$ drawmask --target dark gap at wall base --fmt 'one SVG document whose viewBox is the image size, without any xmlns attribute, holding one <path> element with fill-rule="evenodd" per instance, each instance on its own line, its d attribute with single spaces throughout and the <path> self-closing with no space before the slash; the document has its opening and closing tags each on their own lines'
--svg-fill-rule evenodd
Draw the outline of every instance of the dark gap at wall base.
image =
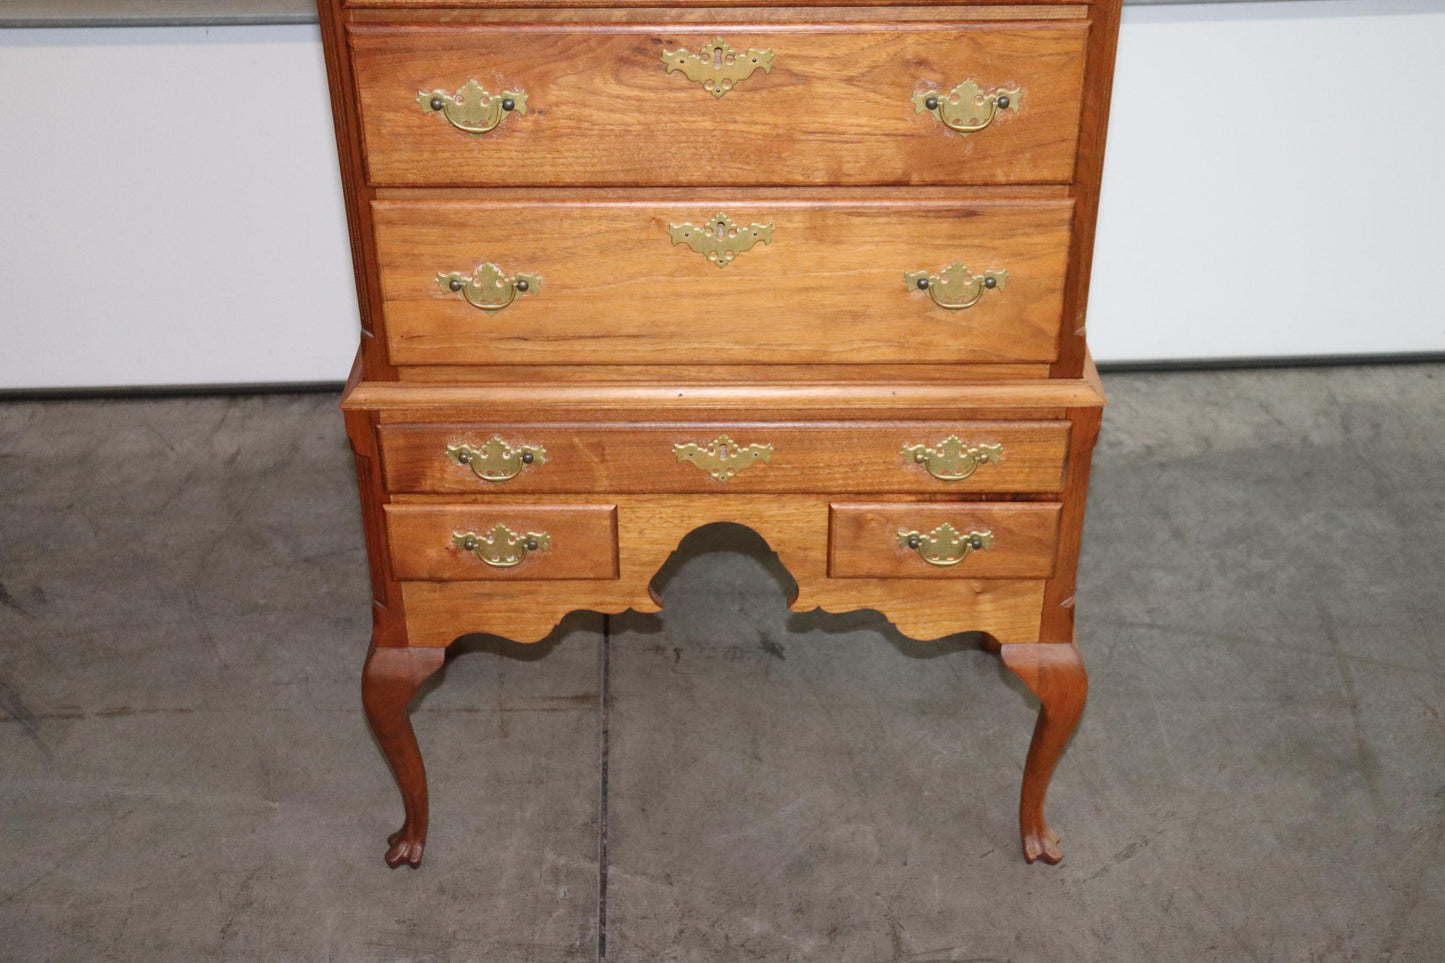
<svg viewBox="0 0 1445 963">
<path fill-rule="evenodd" d="M 339 398 L 344 388 L 344 381 L 332 381 L 78 387 L 0 389 L 0 402 L 51 400 L 118 399 L 301 393 L 333 393 Z M 1445 363 L 1445 352 L 1340 355 L 1107 362 L 1097 365 L 1101 374 L 1153 373 L 1303 367 L 1340 367 Z"/>
</svg>

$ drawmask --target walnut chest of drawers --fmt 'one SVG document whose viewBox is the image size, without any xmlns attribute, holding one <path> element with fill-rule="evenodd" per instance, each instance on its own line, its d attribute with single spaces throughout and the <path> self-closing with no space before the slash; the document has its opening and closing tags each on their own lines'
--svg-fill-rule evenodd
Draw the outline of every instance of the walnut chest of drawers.
<svg viewBox="0 0 1445 963">
<path fill-rule="evenodd" d="M 685 534 L 703 524 L 738 521 L 762 535 L 798 583 L 792 609 L 875 609 L 919 640 L 979 630 L 1042 702 L 1022 784 L 1020 823 L 1025 859 L 1059 860 L 1058 837 L 1043 820 L 1045 788 L 1083 707 L 1087 681 L 1073 634 L 1074 587 L 1090 459 L 1104 401 L 1086 351 L 1083 327 L 1119 1 L 796 6 L 672 3 L 655 0 L 321 0 L 320 7 L 360 301 L 362 345 L 342 404 L 357 463 L 374 598 L 374 632 L 361 683 L 366 714 L 401 788 L 406 822 L 389 841 L 388 864 L 420 863 L 427 829 L 427 786 L 406 706 L 456 637 L 477 631 L 536 642 L 569 610 L 657 610 L 648 583 Z"/>
</svg>

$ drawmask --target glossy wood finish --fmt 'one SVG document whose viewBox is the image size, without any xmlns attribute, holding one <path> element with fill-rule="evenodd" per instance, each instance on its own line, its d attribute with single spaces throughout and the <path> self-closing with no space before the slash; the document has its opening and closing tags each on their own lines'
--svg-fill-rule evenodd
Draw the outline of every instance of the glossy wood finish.
<svg viewBox="0 0 1445 963">
<path fill-rule="evenodd" d="M 487 186 L 955 184 L 1066 183 L 1073 179 L 1088 29 L 1084 22 L 1054 21 L 1046 23 L 864 24 L 730 24 L 721 35 L 736 50 L 772 49 L 773 71 L 757 72 L 720 99 L 662 66 L 662 50 L 702 49 L 720 30 L 680 25 L 514 25 L 503 31 L 480 26 L 353 26 L 350 35 L 371 184 Z M 490 90 L 525 89 L 529 113 L 508 118 L 494 132 L 474 139 L 418 108 L 417 91 L 455 90 L 473 76 Z M 958 135 L 912 105 L 913 92 L 935 86 L 947 91 L 970 77 L 987 89 L 1015 83 L 1024 89 L 1020 107 L 978 134 Z"/>
<path fill-rule="evenodd" d="M 424 767 L 408 712 L 408 705 L 423 682 L 443 665 L 444 649 L 394 647 L 373 647 L 369 652 L 362 672 L 362 701 L 368 723 L 392 771 L 402 797 L 405 814 L 403 826 L 389 837 L 385 862 L 394 868 L 404 863 L 414 867 L 420 865 L 428 829 L 428 795 Z"/>
<path fill-rule="evenodd" d="M 399 580 L 485 580 L 518 581 L 573 579 L 611 579 L 617 577 L 616 507 L 609 505 L 557 505 L 509 504 L 504 506 L 452 505 L 388 505 L 384 507 L 394 568 Z M 518 534 L 533 532 L 548 534 L 552 544 L 527 555 L 516 567 L 499 568 L 488 564 L 453 544 L 453 533 L 486 534 L 499 524 Z"/>
<path fill-rule="evenodd" d="M 453 639 L 473 631 L 536 642 L 572 609 L 656 611 L 650 581 L 687 532 L 715 521 L 748 525 L 766 540 L 796 583 L 792 610 L 875 608 L 915 639 L 982 630 L 1042 704 L 1021 790 L 1020 827 L 1026 860 L 1058 861 L 1058 838 L 1042 818 L 1046 786 L 1083 707 L 1087 682 L 1074 640 L 1074 593 L 1090 461 L 1104 397 L 1087 357 L 1083 326 L 1120 1 L 985 3 L 704 4 L 622 0 L 320 0 L 361 305 L 363 347 L 343 404 L 356 459 L 374 593 L 374 650 L 363 675 L 364 707 L 402 790 L 408 821 L 390 841 L 388 864 L 418 863 L 426 835 L 425 781 L 405 707 Z M 971 136 L 950 133 L 908 101 L 923 84 L 946 89 L 970 76 L 988 86 L 1022 85 L 1022 110 Z M 771 47 L 776 63 L 719 99 L 661 66 L 661 50 L 700 46 L 720 34 L 736 48 Z M 492 89 L 526 88 L 530 110 L 473 139 L 416 105 L 417 90 L 456 88 L 472 76 Z M 667 239 L 667 223 L 701 223 L 721 209 L 741 224 L 773 222 L 775 235 L 722 270 Z M 485 261 L 543 276 L 540 288 L 498 314 L 483 314 L 436 287 L 437 272 L 468 271 Z M 1008 285 L 965 312 L 947 312 L 903 286 L 903 271 L 938 270 L 958 259 L 974 270 L 1009 269 Z M 1006 459 L 958 483 L 943 483 L 901 457 L 903 444 L 938 443 L 947 435 L 1005 444 Z M 512 569 L 492 569 L 453 546 L 452 533 L 501 523 L 566 537 Z M 547 447 L 547 458 L 506 483 L 485 482 L 444 456 L 446 444 L 483 444 L 492 436 Z M 723 483 L 676 459 L 671 446 L 724 436 L 774 445 L 773 458 Z M 943 570 L 897 544 L 899 529 L 930 530 L 943 522 L 993 532 L 995 545 Z"/>
<path fill-rule="evenodd" d="M 1005 644 L 999 649 L 1002 660 L 1040 700 L 1041 706 L 1026 760 L 1020 800 L 1020 833 L 1025 860 L 1030 863 L 1040 859 L 1047 863 L 1058 863 L 1062 858 L 1059 834 L 1050 828 L 1044 817 L 1045 796 L 1056 765 L 1081 716 L 1086 700 L 1088 684 L 1082 658 L 1076 645 L 1029 645 Z"/>
<path fill-rule="evenodd" d="M 919 202 L 831 203 L 822 199 L 763 205 L 706 197 L 586 205 L 507 202 L 376 202 L 374 211 L 391 359 L 394 364 L 457 363 L 687 364 L 866 361 L 870 363 L 1047 362 L 1056 357 L 1071 212 L 1070 202 L 965 203 Z M 772 244 L 759 244 L 722 269 L 667 235 L 670 223 L 705 224 L 721 210 L 740 225 L 773 224 Z M 485 261 L 542 277 L 538 287 L 498 312 L 483 312 L 437 284 L 437 273 L 468 273 Z M 938 272 L 959 260 L 973 271 L 1008 270 L 1007 282 L 965 310 L 947 310 L 905 283 L 905 272 Z"/>
<path fill-rule="evenodd" d="M 1046 579 L 1054 575 L 1059 517 L 1058 504 L 997 504 L 969 502 L 913 504 L 835 504 L 831 506 L 829 575 L 834 578 L 950 579 L 1017 578 Z M 925 562 L 917 552 L 898 545 L 899 531 L 917 531 L 925 535 L 946 523 L 962 533 L 993 533 L 992 547 L 969 554 L 961 563 L 944 567 Z"/>
<path fill-rule="evenodd" d="M 1023 642 L 1038 640 L 1045 581 L 1029 579 L 932 580 L 838 579 L 828 577 L 828 496 L 806 495 L 617 495 L 620 571 L 616 581 L 497 582 L 403 582 L 410 645 L 445 646 L 464 633 L 488 631 L 522 643 L 544 639 L 564 614 L 579 609 L 607 612 L 660 610 L 660 601 L 650 590 L 651 581 L 687 532 L 711 523 L 727 522 L 748 526 L 767 542 L 798 587 L 788 604 L 791 611 L 878 609 L 909 637 L 928 640 L 967 630 L 985 631 L 1002 641 Z M 393 503 L 409 505 L 455 504 L 459 496 L 396 496 Z M 476 497 L 490 509 L 509 504 L 527 504 L 526 496 Z M 557 496 L 550 498 L 556 503 L 587 504 L 595 495 Z"/>
<path fill-rule="evenodd" d="M 384 425 L 379 433 L 387 489 L 396 493 L 459 492 L 502 494 L 530 492 L 877 492 L 897 491 L 951 494 L 962 492 L 1059 492 L 1063 487 L 1069 428 L 1068 422 L 843 422 L 806 424 L 724 423 L 627 424 L 607 427 L 570 423 L 489 424 L 479 423 Z M 526 466 L 516 477 L 500 482 L 487 481 L 447 456 L 448 445 L 470 444 L 476 448 L 495 436 L 514 445 L 543 446 L 546 463 Z M 969 444 L 1002 445 L 1001 462 L 980 465 L 969 478 L 942 482 L 902 452 L 905 445 L 937 445 L 954 434 Z M 690 443 L 705 445 L 724 435 L 741 445 L 756 443 L 773 445 L 770 462 L 755 464 L 724 483 L 675 456 L 674 445 Z"/>
</svg>

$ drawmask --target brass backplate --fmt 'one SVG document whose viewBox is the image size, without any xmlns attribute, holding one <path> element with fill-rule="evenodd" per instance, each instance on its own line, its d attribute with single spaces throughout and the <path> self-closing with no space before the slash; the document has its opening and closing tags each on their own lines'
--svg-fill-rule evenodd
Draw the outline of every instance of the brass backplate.
<svg viewBox="0 0 1445 963">
<path fill-rule="evenodd" d="M 416 99 L 425 113 L 440 113 L 454 128 L 477 137 L 497 128 L 509 113 L 527 114 L 527 93 L 523 90 L 505 90 L 495 95 L 491 94 L 475 79 L 470 79 L 454 94 L 449 94 L 444 90 L 418 91 Z"/>
<path fill-rule="evenodd" d="M 915 551 L 928 564 L 941 567 L 947 567 L 959 564 L 975 551 L 992 548 L 993 536 L 990 531 L 973 531 L 962 533 L 949 523 L 944 523 L 926 535 L 917 531 L 898 531 L 898 547 Z"/>
<path fill-rule="evenodd" d="M 770 244 L 774 228 L 773 223 L 763 224 L 754 223 L 747 227 L 740 226 L 725 213 L 719 212 L 700 227 L 689 222 L 668 225 L 668 234 L 674 245 L 684 244 L 697 253 L 704 255 L 711 262 L 720 268 L 726 267 L 741 253 L 748 251 L 761 241 L 765 245 Z"/>
<path fill-rule="evenodd" d="M 662 52 L 662 60 L 667 73 L 679 71 L 689 80 L 700 84 L 716 98 L 721 98 L 759 69 L 767 73 L 772 69 L 773 51 L 751 48 L 745 53 L 737 53 L 720 36 L 707 44 L 697 53 L 682 49 Z"/>
<path fill-rule="evenodd" d="M 1003 458 L 1003 446 L 999 444 L 966 445 L 957 435 L 951 435 L 936 446 L 921 444 L 903 446 L 902 455 L 906 461 L 922 465 L 934 477 L 947 482 L 967 479 L 983 464 L 1000 464 Z"/>
<path fill-rule="evenodd" d="M 1019 111 L 1022 93 L 1018 87 L 1012 86 L 986 91 L 975 80 L 967 79 L 947 93 L 932 89 L 917 91 L 911 96 L 917 113 L 929 113 L 950 130 L 965 135 L 979 132 L 990 126 L 1003 110 Z"/>
<path fill-rule="evenodd" d="M 453 533 L 452 540 L 454 545 L 461 550 L 472 554 L 487 565 L 498 568 L 509 568 L 521 564 L 531 552 L 548 549 L 552 542 L 548 532 L 515 532 L 499 523 L 483 535 L 470 531 Z"/>
<path fill-rule="evenodd" d="M 446 456 L 455 464 L 468 467 L 480 480 L 496 483 L 504 482 L 516 477 L 530 464 L 542 465 L 546 463 L 546 450 L 540 446 L 512 445 L 495 435 L 490 440 L 477 446 L 462 444 L 446 446 Z"/>
<path fill-rule="evenodd" d="M 689 462 L 720 482 L 726 482 L 740 472 L 760 462 L 769 464 L 773 451 L 772 444 L 758 444 L 740 445 L 724 434 L 707 445 L 701 446 L 694 443 L 675 444 L 673 450 L 678 462 Z"/>
</svg>

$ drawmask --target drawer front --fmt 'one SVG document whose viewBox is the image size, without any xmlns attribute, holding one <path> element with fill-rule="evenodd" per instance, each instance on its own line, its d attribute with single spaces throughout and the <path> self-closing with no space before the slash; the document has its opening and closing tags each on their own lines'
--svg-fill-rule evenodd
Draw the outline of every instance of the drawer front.
<svg viewBox="0 0 1445 963">
<path fill-rule="evenodd" d="M 349 30 L 371 181 L 378 186 L 820 185 L 1065 183 L 1072 180 L 1081 108 L 1087 22 L 1030 24 L 729 25 L 700 30 L 667 25 L 354 26 Z M 966 112 L 950 99 L 968 80 L 976 84 L 986 106 Z M 741 68 L 755 70 L 717 96 L 706 87 L 713 69 L 733 75 Z M 435 98 L 457 95 L 497 107 L 470 114 Z M 929 92 L 941 94 L 943 118 L 966 133 L 951 130 L 925 103 Z M 667 70 L 665 52 L 676 62 L 690 52 L 700 64 Z M 992 95 L 1013 92 L 1009 108 L 992 111 Z M 730 50 L 710 48 L 717 38 Z"/>
<path fill-rule="evenodd" d="M 976 363 L 1049 362 L 1056 359 L 1073 208 L 1070 201 L 823 200 L 761 203 L 713 196 L 700 200 L 647 199 L 589 204 L 549 202 L 380 201 L 373 203 L 390 359 L 395 364 L 523 364 Z M 738 237 L 716 238 L 718 224 L 737 225 Z M 713 241 L 732 245 L 733 255 L 713 250 Z"/>
<path fill-rule="evenodd" d="M 397 579 L 434 581 L 491 580 L 615 579 L 618 575 L 616 507 L 612 505 L 392 505 L 384 507 L 394 570 Z"/>
<path fill-rule="evenodd" d="M 1061 492 L 1070 430 L 1068 422 L 959 422 L 780 424 L 658 424 L 599 427 L 564 424 L 499 425 L 391 424 L 379 428 L 386 488 L 397 493 L 660 492 Z"/>
<path fill-rule="evenodd" d="M 1049 578 L 1053 574 L 1058 533 L 1060 505 L 1052 503 L 960 503 L 916 504 L 835 504 L 830 506 L 829 575 L 834 578 Z"/>
</svg>

